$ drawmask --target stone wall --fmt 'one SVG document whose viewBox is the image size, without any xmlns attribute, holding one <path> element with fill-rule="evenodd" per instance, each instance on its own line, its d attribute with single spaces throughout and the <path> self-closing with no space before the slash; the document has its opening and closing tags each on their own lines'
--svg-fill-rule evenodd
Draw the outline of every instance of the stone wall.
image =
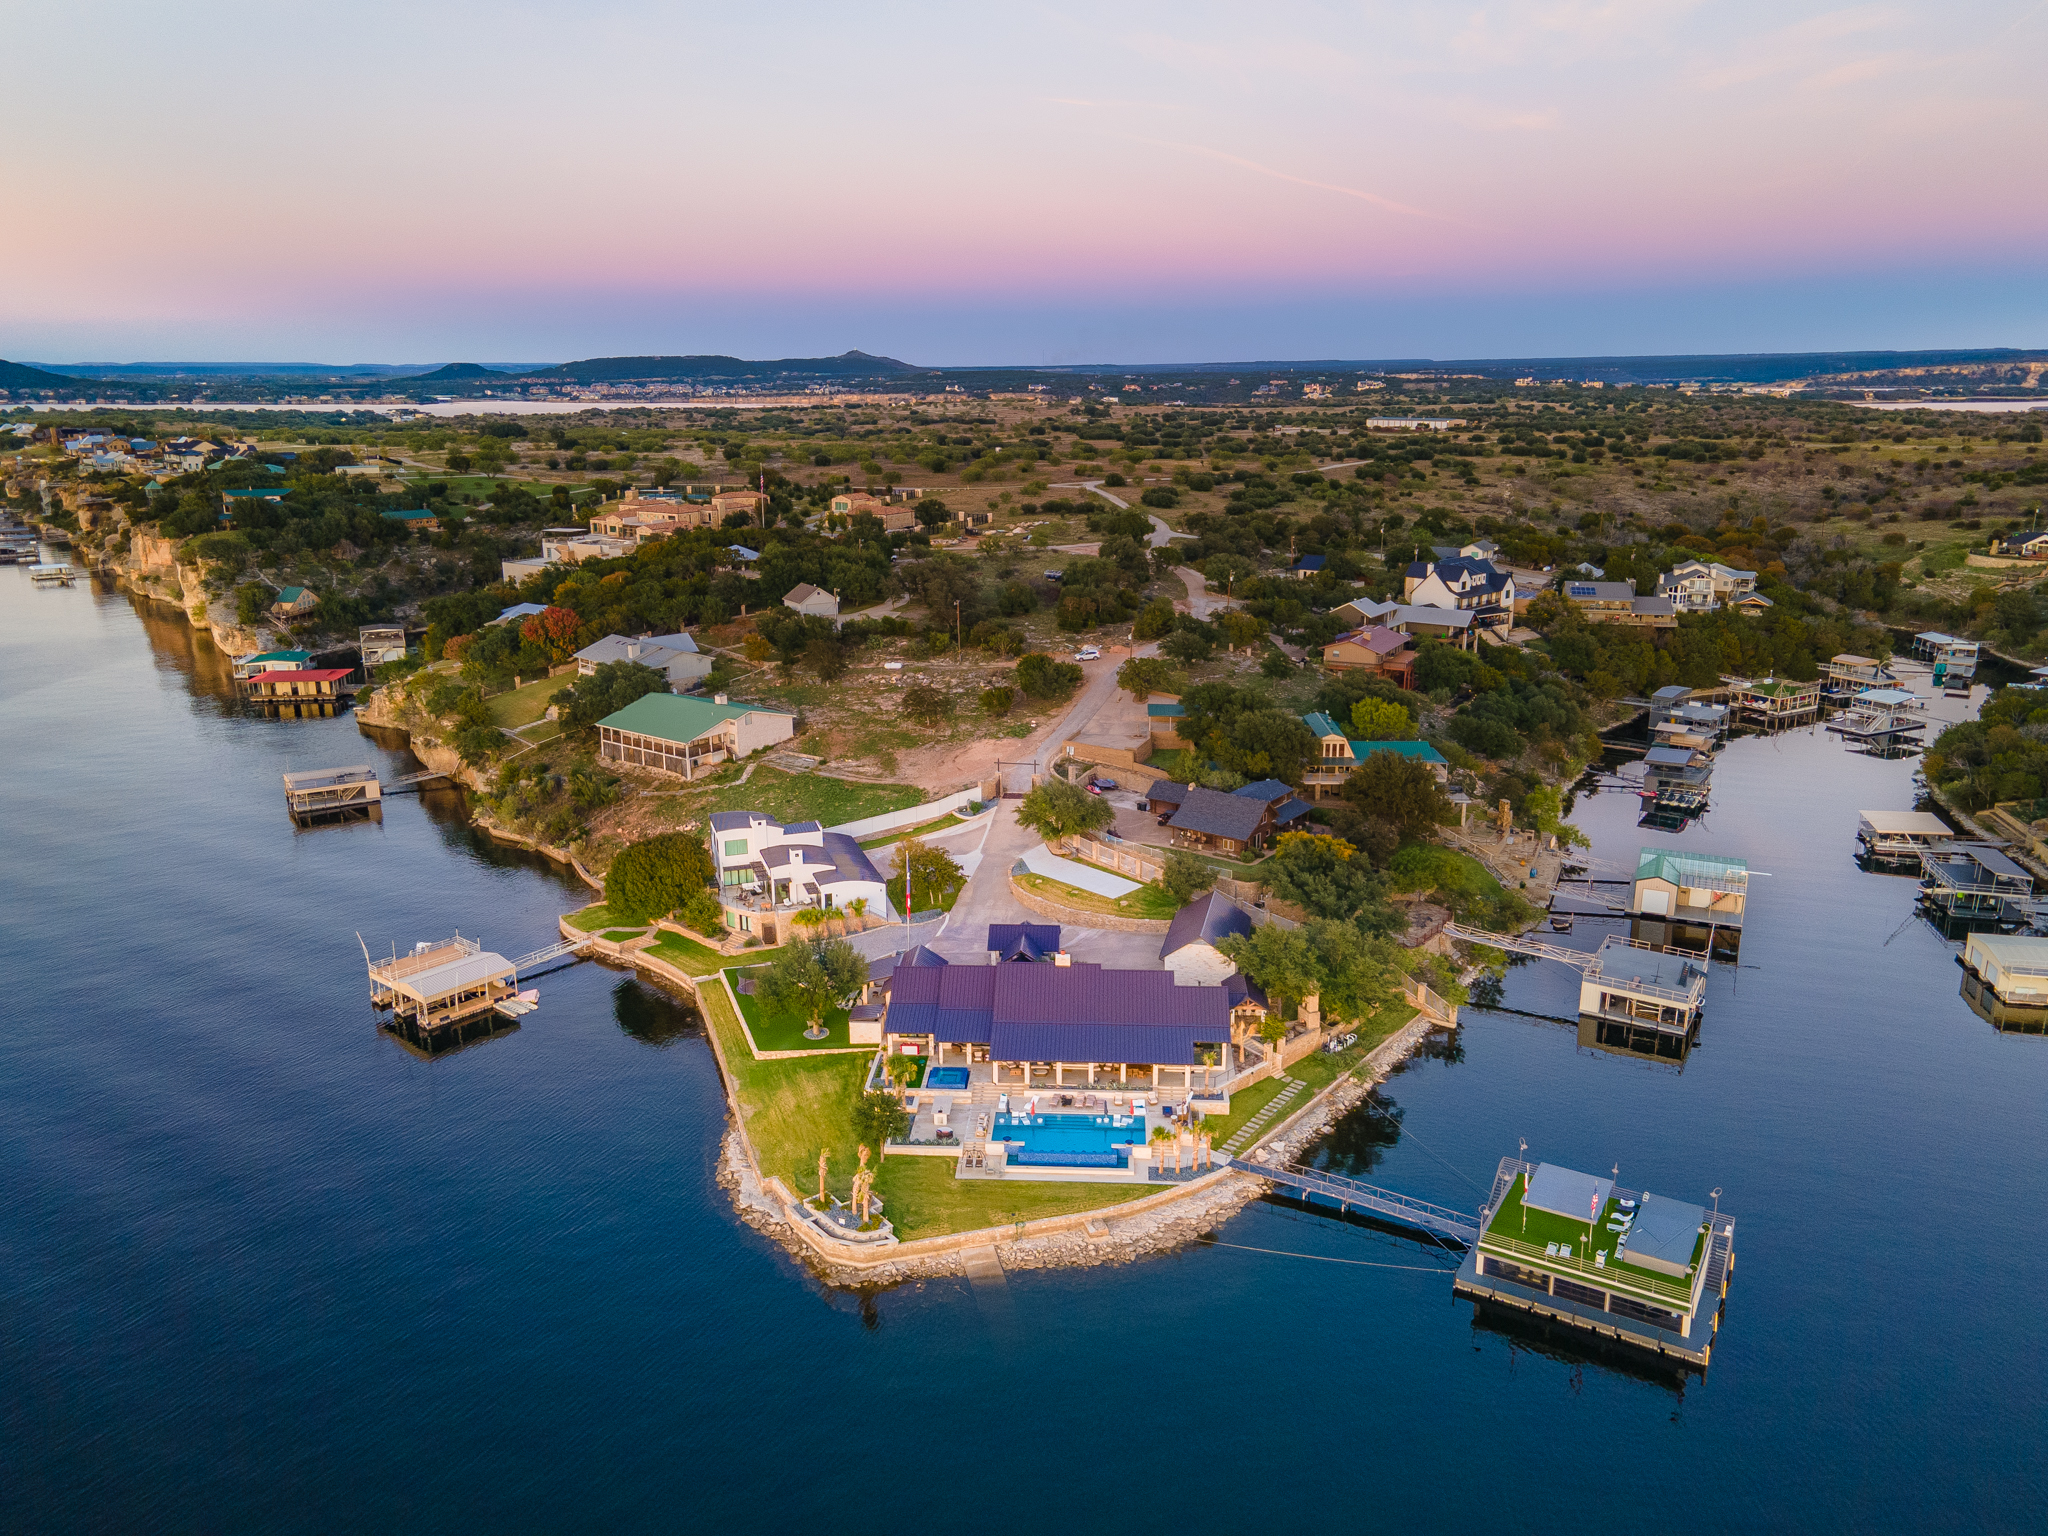
<svg viewBox="0 0 2048 1536">
<path fill-rule="evenodd" d="M 1171 926 L 1168 920 L 1139 919 L 1066 906 L 1051 900 L 1020 885 L 1013 875 L 1010 879 L 1011 893 L 1019 903 L 1035 913 L 1066 925 L 1135 933 L 1165 935 Z"/>
</svg>

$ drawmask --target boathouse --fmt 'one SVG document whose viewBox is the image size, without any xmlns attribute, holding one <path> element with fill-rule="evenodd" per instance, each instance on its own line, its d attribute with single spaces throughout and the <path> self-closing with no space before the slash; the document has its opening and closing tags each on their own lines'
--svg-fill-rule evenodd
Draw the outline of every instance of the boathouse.
<svg viewBox="0 0 2048 1536">
<path fill-rule="evenodd" d="M 1967 937 L 1959 960 L 1964 972 L 1960 993 L 1973 1010 L 1999 1030 L 2035 1034 L 2048 1033 L 2048 938 L 1974 933 Z"/>
<path fill-rule="evenodd" d="M 1842 714 L 1827 726 L 1828 731 L 1854 739 L 1883 741 L 1921 731 L 1926 728 L 1925 700 L 1910 691 L 1893 688 L 1871 688 L 1845 699 Z"/>
<path fill-rule="evenodd" d="M 1867 689 L 1887 686 L 1895 680 L 1882 661 L 1850 653 L 1839 653 L 1821 666 L 1823 693 L 1831 699 L 1845 698 Z"/>
<path fill-rule="evenodd" d="M 335 701 L 347 691 L 344 685 L 353 668 L 325 668 L 318 669 L 274 670 L 257 673 L 249 678 L 246 687 L 248 698 L 264 702 Z"/>
<path fill-rule="evenodd" d="M 1916 634 L 1912 654 L 1932 664 L 1934 681 L 1938 686 L 1966 682 L 1973 678 L 1979 660 L 1980 642 L 1933 631 Z"/>
<path fill-rule="evenodd" d="M 411 1044 L 430 1051 L 466 1038 L 468 1024 L 490 1027 L 501 1005 L 517 1002 L 516 970 L 512 962 L 459 935 L 445 941 L 419 943 L 410 953 L 368 963 L 372 1004 L 393 1010 L 392 1029 Z"/>
<path fill-rule="evenodd" d="M 1940 918 L 1966 924 L 2021 925 L 2030 915 L 2022 904 L 2033 895 L 2033 876 L 2000 850 L 1983 843 L 1954 841 L 1946 847 L 1923 851 L 1919 901 Z"/>
<path fill-rule="evenodd" d="M 1703 1369 L 1709 1360 L 1732 1270 L 1733 1216 L 1681 1200 L 1617 1187 L 1606 1178 L 1552 1165 L 1503 1158 L 1481 1218 L 1481 1234 L 1457 1271 L 1453 1294 L 1530 1313 Z"/>
<path fill-rule="evenodd" d="M 345 767 L 294 773 L 287 772 L 282 775 L 289 810 L 295 820 L 306 821 L 343 817 L 366 812 L 381 802 L 381 785 L 377 772 L 368 763 Z"/>
<path fill-rule="evenodd" d="M 1739 717 L 1767 728 L 1795 725 L 1817 717 L 1821 708 L 1822 689 L 1819 680 L 1807 681 L 1767 679 L 1760 682 L 1744 683 L 1735 688 L 1734 709 Z"/>
<path fill-rule="evenodd" d="M 1717 939 L 1738 940 L 1744 917 L 1748 876 L 1746 862 L 1738 858 L 1667 848 L 1643 847 L 1631 889 L 1630 915 L 1664 931 L 1639 935 L 1656 944 L 1682 943 L 1696 937 L 1706 947 Z"/>
<path fill-rule="evenodd" d="M 233 661 L 233 675 L 237 681 L 243 682 L 260 673 L 272 671 L 292 671 L 304 669 L 311 661 L 311 652 L 303 649 L 289 649 L 256 653 L 237 658 Z"/>
<path fill-rule="evenodd" d="M 1582 1036 L 1590 1027 L 1591 1043 L 1642 1054 L 1681 1060 L 1695 1042 L 1702 1015 L 1707 971 L 1697 956 L 1656 947 L 1638 939 L 1609 934 L 1582 974 L 1579 1009 Z"/>
<path fill-rule="evenodd" d="M 1875 861 L 1909 864 L 1918 869 L 1922 852 L 1944 848 L 1955 841 L 1957 834 L 1941 817 L 1931 812 L 1860 811 L 1857 835 L 1858 850 L 1865 858 Z"/>
</svg>

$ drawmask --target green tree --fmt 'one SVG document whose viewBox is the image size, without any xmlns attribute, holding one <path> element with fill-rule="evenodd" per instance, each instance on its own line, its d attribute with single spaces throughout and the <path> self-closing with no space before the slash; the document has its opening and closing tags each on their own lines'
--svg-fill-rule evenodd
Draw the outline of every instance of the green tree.
<svg viewBox="0 0 2048 1536">
<path fill-rule="evenodd" d="M 1366 697 L 1353 704 L 1350 717 L 1351 736 L 1355 739 L 1371 742 L 1413 739 L 1416 733 L 1416 722 L 1411 712 L 1402 705 L 1386 699 Z"/>
<path fill-rule="evenodd" d="M 1234 653 L 1240 646 L 1249 648 L 1259 643 L 1268 632 L 1268 622 L 1248 612 L 1233 610 L 1220 616 L 1216 622 L 1230 650 Z"/>
<path fill-rule="evenodd" d="M 1050 778 L 1026 794 L 1019 805 L 1017 816 L 1019 823 L 1037 832 L 1048 841 L 1091 831 L 1111 825 L 1115 818 L 1114 810 L 1107 801 L 1063 780 Z"/>
<path fill-rule="evenodd" d="M 1185 675 L 1163 658 L 1132 657 L 1118 667 L 1117 686 L 1131 694 L 1134 700 L 1143 703 L 1151 692 L 1179 694 L 1186 685 Z"/>
<path fill-rule="evenodd" d="M 979 705 L 984 714 L 993 717 L 1009 715 L 1014 703 L 1015 691 L 1007 685 L 997 685 L 983 690 L 979 696 Z"/>
<path fill-rule="evenodd" d="M 1183 850 L 1175 850 L 1169 853 L 1158 882 L 1182 907 L 1215 886 L 1219 873 L 1206 862 Z"/>
<path fill-rule="evenodd" d="M 1350 919 L 1382 899 L 1383 881 L 1351 844 L 1333 836 L 1299 832 L 1281 833 L 1263 879 L 1269 893 L 1319 918 Z"/>
<path fill-rule="evenodd" d="M 684 833 L 667 833 L 630 845 L 614 858 L 605 878 L 605 901 L 610 910 L 625 921 L 646 922 L 676 908 L 689 894 L 707 887 L 715 876 L 711 860 L 702 842 Z"/>
<path fill-rule="evenodd" d="M 923 683 L 916 683 L 905 690 L 901 702 L 903 712 L 911 718 L 926 726 L 934 726 L 954 715 L 954 705 L 950 696 L 941 690 Z"/>
<path fill-rule="evenodd" d="M 1341 794 L 1344 801 L 1366 817 L 1391 823 L 1406 837 L 1419 838 L 1452 819 L 1456 813 L 1432 769 L 1426 763 L 1389 751 L 1370 754 L 1345 782 Z"/>
<path fill-rule="evenodd" d="M 1235 962 L 1239 970 L 1259 985 L 1274 1003 L 1298 1003 L 1302 997 L 1319 991 L 1323 974 L 1305 929 L 1287 929 L 1271 923 L 1255 927 L 1250 934 L 1235 934 L 1218 941 L 1217 949 Z"/>
<path fill-rule="evenodd" d="M 665 673 L 637 662 L 621 661 L 599 665 L 591 676 L 581 678 L 553 695 L 551 701 L 557 705 L 563 732 L 593 729 L 598 721 L 650 693 L 664 693 L 671 690 Z"/>
<path fill-rule="evenodd" d="M 1020 658 L 1016 671 L 1018 684 L 1024 693 L 1035 699 L 1058 700 L 1069 696 L 1083 679 L 1084 673 L 1077 664 L 1059 662 L 1044 653 L 1029 653 Z"/>
<path fill-rule="evenodd" d="M 1133 637 L 1135 641 L 1144 642 L 1159 639 L 1172 632 L 1176 615 L 1172 602 L 1163 596 L 1154 599 L 1141 610 L 1134 622 Z"/>
<path fill-rule="evenodd" d="M 1590 839 L 1577 827 L 1562 821 L 1562 795 L 1555 786 L 1541 785 L 1528 792 L 1523 801 L 1524 813 L 1542 836 L 1555 836 L 1563 847 L 1590 847 Z"/>
<path fill-rule="evenodd" d="M 906 838 L 897 843 L 893 853 L 892 866 L 895 882 L 908 882 L 900 887 L 906 894 L 905 899 L 925 904 L 919 910 L 938 906 L 965 883 L 966 876 L 950 853 L 916 838 Z"/>
<path fill-rule="evenodd" d="M 874 1149 L 879 1160 L 888 1141 L 901 1137 L 908 1131 L 912 1119 L 900 1099 L 886 1090 L 878 1089 L 864 1092 L 856 1102 L 852 1117 L 852 1125 L 857 1143 Z"/>
<path fill-rule="evenodd" d="M 806 1037 L 814 1040 L 826 1037 L 823 1019 L 833 1008 L 845 1006 L 867 981 L 868 964 L 848 942 L 838 939 L 812 943 L 793 943 L 784 947 L 769 964 L 758 981 L 756 991 L 768 1007 L 800 1013 L 807 1020 Z"/>
<path fill-rule="evenodd" d="M 708 889 L 698 889 L 687 894 L 677 908 L 679 917 L 687 926 L 704 935 L 714 937 L 720 936 L 723 928 L 723 909 L 717 897 Z"/>
<path fill-rule="evenodd" d="M 1326 1019 L 1336 1021 L 1364 1019 L 1398 995 L 1401 974 L 1393 941 L 1382 937 L 1369 937 L 1353 923 L 1318 918 L 1307 925 L 1310 946 L 1321 963 L 1321 1006 Z"/>
<path fill-rule="evenodd" d="M 1185 664 L 1193 664 L 1209 658 L 1213 650 L 1213 642 L 1207 633 L 1197 628 L 1177 629 L 1162 642 L 1161 649 L 1163 654 Z"/>
</svg>

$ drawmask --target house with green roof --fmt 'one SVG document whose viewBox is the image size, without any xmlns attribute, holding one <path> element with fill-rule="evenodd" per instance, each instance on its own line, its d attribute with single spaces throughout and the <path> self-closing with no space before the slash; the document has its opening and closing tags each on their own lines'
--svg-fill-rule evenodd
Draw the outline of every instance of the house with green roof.
<svg viewBox="0 0 2048 1536">
<path fill-rule="evenodd" d="M 280 590 L 269 611 L 274 617 L 287 618 L 303 616 L 312 612 L 317 605 L 317 599 L 311 591 L 301 586 L 288 586 Z"/>
<path fill-rule="evenodd" d="M 1365 741 L 1351 738 L 1328 713 L 1317 711 L 1302 717 L 1304 723 L 1320 742 L 1319 756 L 1310 762 L 1304 776 L 1304 788 L 1312 799 L 1335 798 L 1350 775 L 1373 754 L 1383 752 L 1427 764 L 1441 781 L 1448 778 L 1449 764 L 1442 754 L 1424 740 Z"/>
<path fill-rule="evenodd" d="M 437 514 L 432 510 L 421 508 L 417 509 L 387 509 L 380 514 L 382 518 L 403 524 L 409 531 L 437 531 L 440 526 Z"/>
<path fill-rule="evenodd" d="M 693 779 L 696 772 L 790 739 L 795 733 L 795 715 L 765 707 L 733 704 L 724 693 L 708 699 L 653 692 L 598 722 L 600 757 L 619 764 Z"/>
</svg>

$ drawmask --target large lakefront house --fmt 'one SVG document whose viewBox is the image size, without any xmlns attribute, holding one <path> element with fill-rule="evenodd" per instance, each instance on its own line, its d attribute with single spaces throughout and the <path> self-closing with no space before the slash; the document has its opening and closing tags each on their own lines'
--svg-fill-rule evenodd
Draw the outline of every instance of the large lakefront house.
<svg viewBox="0 0 2048 1536">
<path fill-rule="evenodd" d="M 1402 603 L 1409 605 L 1457 609 L 1470 612 L 1478 629 L 1504 636 L 1514 620 L 1515 586 L 1513 575 L 1496 569 L 1490 561 L 1482 558 L 1459 556 L 1409 564 L 1404 575 Z"/>
<path fill-rule="evenodd" d="M 881 1028 L 885 1050 L 928 1056 L 935 1067 L 981 1065 L 989 1082 L 1008 1089 L 1093 1089 L 1106 1092 L 1191 1092 L 1228 1079 L 1237 1068 L 1231 989 L 1221 985 L 1179 986 L 1172 971 L 1111 970 L 1097 964 L 1066 961 L 1063 955 L 1048 963 L 899 968 L 893 975 Z"/>
</svg>

